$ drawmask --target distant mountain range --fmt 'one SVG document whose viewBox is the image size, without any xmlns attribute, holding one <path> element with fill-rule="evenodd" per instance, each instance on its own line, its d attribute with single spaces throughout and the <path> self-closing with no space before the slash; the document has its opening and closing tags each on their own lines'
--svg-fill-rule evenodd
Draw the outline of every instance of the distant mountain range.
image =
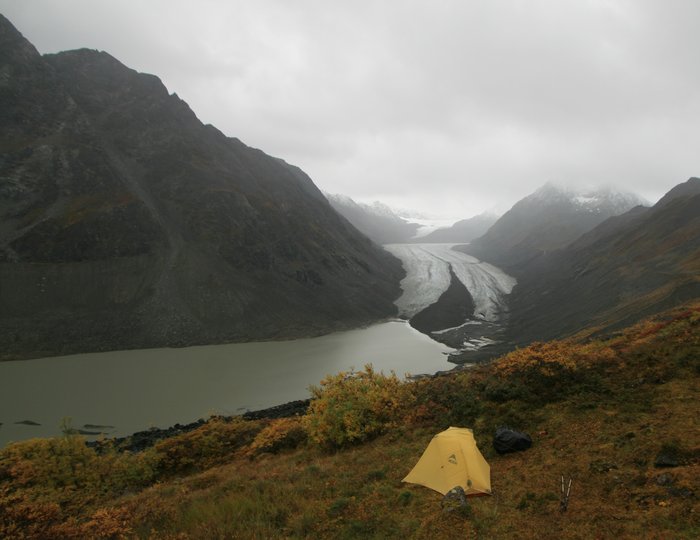
<svg viewBox="0 0 700 540">
<path fill-rule="evenodd" d="M 422 237 L 414 240 L 418 242 L 437 243 L 468 243 L 485 234 L 496 222 L 499 218 L 496 214 L 485 213 L 469 218 L 458 221 L 449 227 L 440 228 Z"/>
<path fill-rule="evenodd" d="M 463 251 L 509 271 L 517 273 L 517 268 L 543 253 L 561 248 L 572 242 L 610 217 L 621 214 L 638 205 L 643 205 L 644 201 L 635 195 L 617 192 L 610 189 L 603 189 L 586 192 L 579 192 L 548 183 L 529 196 L 521 200 L 492 225 L 484 235 L 472 241 Z"/>
<path fill-rule="evenodd" d="M 484 234 L 497 220 L 498 216 L 486 213 L 470 218 L 458 221 L 450 226 L 439 226 L 431 219 L 424 216 L 411 217 L 410 212 L 394 210 L 381 202 L 376 201 L 371 204 L 360 203 L 345 195 L 333 194 L 325 194 L 333 208 L 347 219 L 358 229 L 378 244 L 405 243 L 467 243 Z M 425 229 L 432 231 L 425 234 Z M 432 224 L 429 228 L 426 223 Z"/>
<path fill-rule="evenodd" d="M 563 247 L 608 218 L 625 212 L 635 206 L 646 204 L 643 200 L 635 195 L 607 189 L 580 192 L 548 183 L 529 196 L 518 202 L 500 218 L 494 214 L 486 213 L 458 221 L 449 226 L 436 228 L 427 234 L 422 234 L 421 220 L 404 217 L 384 204 L 377 202 L 370 204 L 358 203 L 348 196 L 326 194 L 331 206 L 358 229 L 378 244 L 405 243 L 441 243 L 472 244 L 461 250 L 482 260 L 511 271 L 542 253 Z"/>
<path fill-rule="evenodd" d="M 332 197 L 338 210 L 376 241 L 403 243 L 465 243 L 457 249 L 502 268 L 519 280 L 508 300 L 508 328 L 504 337 L 511 344 L 526 344 L 532 341 L 564 337 L 587 327 L 592 331 L 607 332 L 700 295 L 700 180 L 692 178 L 673 189 L 651 208 L 638 196 L 606 188 L 582 192 L 548 183 L 518 202 L 500 218 L 484 215 L 461 221 L 418 238 L 407 236 L 415 230 L 394 212 L 382 205 L 360 205 L 346 197 Z M 431 328 L 452 312 L 452 306 L 461 292 L 448 292 L 442 302 L 427 309 L 423 326 Z M 357 208 L 352 217 L 347 208 Z M 372 221 L 374 229 L 367 226 Z"/>
<path fill-rule="evenodd" d="M 84 49 L 42 56 L 4 17 L 0 16 L 0 319 L 0 359 L 102 350 L 178 345 L 310 335 L 364 323 L 393 314 L 403 272 L 400 262 L 371 242 L 337 214 L 304 171 L 226 136 L 210 125 L 203 125 L 184 101 L 169 93 L 157 77 L 132 71 L 105 52 Z"/>
<path fill-rule="evenodd" d="M 360 203 L 345 195 L 325 193 L 326 197 L 333 208 L 350 222 L 356 228 L 378 244 L 401 243 L 409 241 L 417 232 L 420 225 L 401 217 L 386 205 L 379 202 L 371 204 Z"/>
</svg>

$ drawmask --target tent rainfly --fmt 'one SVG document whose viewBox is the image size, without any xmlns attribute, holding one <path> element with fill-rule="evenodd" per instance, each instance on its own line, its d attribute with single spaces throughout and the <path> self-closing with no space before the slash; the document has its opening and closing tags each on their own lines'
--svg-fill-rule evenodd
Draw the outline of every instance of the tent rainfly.
<svg viewBox="0 0 700 540">
<path fill-rule="evenodd" d="M 462 486 L 466 495 L 491 495 L 490 467 L 478 449 L 471 429 L 465 428 L 452 427 L 434 436 L 418 462 L 402 481 L 422 485 L 439 492 L 443 495 L 456 486 Z"/>
</svg>

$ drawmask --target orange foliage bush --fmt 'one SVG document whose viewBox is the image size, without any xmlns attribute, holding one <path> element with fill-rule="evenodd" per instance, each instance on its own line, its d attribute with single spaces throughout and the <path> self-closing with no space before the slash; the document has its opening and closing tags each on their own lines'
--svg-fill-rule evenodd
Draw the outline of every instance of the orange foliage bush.
<svg viewBox="0 0 700 540">
<path fill-rule="evenodd" d="M 693 306 L 689 309 L 685 309 L 674 313 L 672 317 L 667 317 L 661 320 L 655 319 L 649 319 L 641 322 L 626 332 L 626 341 L 627 345 L 638 345 L 659 338 L 666 338 L 670 334 L 681 334 L 690 335 L 692 328 L 700 324 L 700 307 Z"/>
<path fill-rule="evenodd" d="M 396 421 L 411 399 L 410 393 L 394 373 L 388 376 L 374 371 L 371 364 L 367 364 L 362 372 L 343 372 L 324 378 L 318 387 L 311 387 L 312 399 L 308 412 L 303 418 L 302 423 L 311 440 L 324 446 L 337 447 L 369 439 L 381 433 Z"/>
<path fill-rule="evenodd" d="M 504 356 L 493 365 L 492 374 L 484 380 L 483 388 L 488 399 L 501 403 L 516 400 L 531 404 L 543 404 L 564 399 L 573 392 L 590 392 L 599 393 L 605 390 L 605 376 L 622 365 L 617 352 L 606 343 L 596 341 L 585 344 L 580 344 L 569 341 L 554 341 L 546 343 L 534 343 L 526 348 L 518 349 Z"/>
<path fill-rule="evenodd" d="M 89 538 L 93 539 L 102 538 L 106 539 L 125 538 L 132 535 L 133 531 L 129 524 L 131 517 L 127 510 L 119 508 L 101 508 L 92 513 L 88 520 L 81 522 L 74 518 L 53 526 L 48 531 L 52 538 L 61 538 L 82 539 Z"/>
<path fill-rule="evenodd" d="M 523 349 L 517 349 L 503 357 L 495 366 L 495 372 L 501 376 L 511 376 L 523 372 L 533 370 L 550 377 L 555 371 L 566 370 L 574 370 L 578 367 L 572 356 L 572 349 L 569 343 L 558 341 L 544 343 L 537 342 Z"/>
<path fill-rule="evenodd" d="M 593 342 L 586 344 L 579 344 L 568 341 L 552 341 L 547 343 L 536 342 L 524 348 L 513 351 L 502 358 L 495 365 L 494 370 L 497 375 L 505 377 L 531 371 L 537 372 L 541 375 L 550 377 L 565 371 L 572 372 L 598 364 L 617 361 L 617 354 L 609 345 L 599 342 Z"/>
<path fill-rule="evenodd" d="M 301 419 L 297 417 L 283 418 L 275 420 L 258 433 L 254 440 L 247 449 L 247 454 L 251 456 L 265 452 L 270 452 L 274 453 L 282 449 L 297 447 L 300 443 L 306 439 L 306 433 L 303 428 L 301 423 Z"/>
<path fill-rule="evenodd" d="M 221 418 L 213 418 L 197 429 L 174 438 L 165 439 L 157 443 L 154 448 L 159 460 L 158 467 L 158 472 L 164 474 L 186 472 L 205 469 L 214 465 L 222 463 L 229 459 L 238 450 L 252 442 L 261 428 L 259 423 L 246 421 L 239 417 L 235 417 L 229 420 Z"/>
<path fill-rule="evenodd" d="M 121 494 L 128 490 L 149 485 L 155 478 L 155 458 L 152 452 L 144 452 L 136 455 L 109 450 L 100 455 L 86 445 L 82 437 L 71 435 L 59 438 L 37 439 L 11 444 L 0 452 L 0 537 L 42 537 L 71 536 L 65 531 L 59 535 L 55 527 L 66 523 L 68 516 L 79 515 L 85 508 Z M 80 525 L 75 520 L 69 528 L 78 530 Z"/>
</svg>

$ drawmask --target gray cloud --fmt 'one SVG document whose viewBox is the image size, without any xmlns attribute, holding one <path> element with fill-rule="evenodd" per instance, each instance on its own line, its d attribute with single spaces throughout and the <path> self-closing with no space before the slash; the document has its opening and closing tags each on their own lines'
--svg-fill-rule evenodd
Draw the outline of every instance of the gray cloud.
<svg viewBox="0 0 700 540">
<path fill-rule="evenodd" d="M 204 121 L 241 140 L 304 168 L 324 190 L 464 217 L 494 206 L 506 207 L 547 181 L 586 185 L 612 184 L 654 200 L 675 184 L 700 173 L 697 150 L 700 146 L 700 66 L 695 25 L 700 18 L 700 3 L 693 1 L 610 0 L 568 1 L 380 1 L 330 2 L 318 0 L 234 2 L 125 1 L 121 2 L 0 0 L 0 9 L 42 53 L 81 47 L 104 49 L 132 68 L 159 75 L 171 92 L 177 92 Z"/>
</svg>

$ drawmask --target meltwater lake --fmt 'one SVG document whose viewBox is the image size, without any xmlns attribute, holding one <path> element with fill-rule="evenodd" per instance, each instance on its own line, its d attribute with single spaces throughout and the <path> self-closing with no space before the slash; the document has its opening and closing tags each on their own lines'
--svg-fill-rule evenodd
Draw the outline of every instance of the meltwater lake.
<svg viewBox="0 0 700 540">
<path fill-rule="evenodd" d="M 215 414 L 239 414 L 309 397 L 308 387 L 319 382 L 324 376 L 353 368 L 360 370 L 367 363 L 372 363 L 376 371 L 395 371 L 397 375 L 430 373 L 455 367 L 447 361 L 447 354 L 453 350 L 428 338 L 402 321 L 389 321 L 365 328 L 298 340 L 106 352 L 0 363 L 0 448 L 11 441 L 58 435 L 62 418 L 70 418 L 72 427 L 79 429 L 87 425 L 114 426 L 105 430 L 109 436 L 122 436 L 154 426 L 164 428 L 177 423 L 186 423 Z"/>
</svg>

